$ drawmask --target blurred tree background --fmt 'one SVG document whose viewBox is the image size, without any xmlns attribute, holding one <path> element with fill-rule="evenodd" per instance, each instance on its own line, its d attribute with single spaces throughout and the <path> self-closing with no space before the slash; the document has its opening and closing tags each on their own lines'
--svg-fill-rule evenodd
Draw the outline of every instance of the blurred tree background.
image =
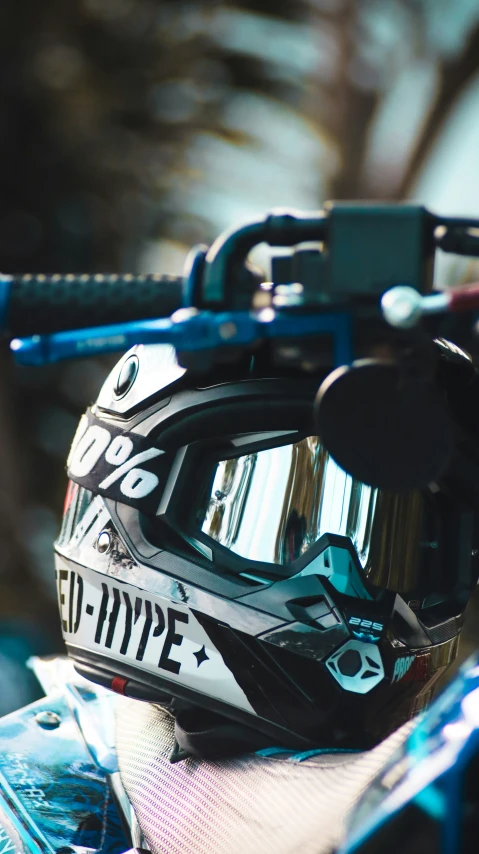
<svg viewBox="0 0 479 854">
<path fill-rule="evenodd" d="M 232 223 L 276 205 L 318 209 L 326 198 L 417 198 L 442 213 L 479 215 L 479 4 L 474 0 L 242 0 L 228 4 L 207 0 L 36 0 L 4 0 L 0 6 L 0 270 L 7 272 L 125 271 L 178 272 L 189 245 L 210 240 Z M 65 486 L 64 461 L 80 414 L 95 398 L 112 360 L 90 360 L 31 370 L 14 365 L 4 344 L 0 354 L 0 714 L 32 698 L 33 683 L 15 677 L 19 664 L 33 651 L 44 653 L 62 648 L 56 608 L 51 544 L 57 532 Z M 439 274 L 445 284 L 471 275 L 470 265 L 440 260 Z"/>
</svg>

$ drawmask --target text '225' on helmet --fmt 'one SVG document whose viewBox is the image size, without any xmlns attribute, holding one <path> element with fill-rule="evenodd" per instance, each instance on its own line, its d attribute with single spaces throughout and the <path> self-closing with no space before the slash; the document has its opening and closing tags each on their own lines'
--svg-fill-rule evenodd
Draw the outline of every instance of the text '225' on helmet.
<svg viewBox="0 0 479 854">
<path fill-rule="evenodd" d="M 216 740 L 231 747 L 280 745 L 296 749 L 321 745 L 364 748 L 375 743 L 424 705 L 439 674 L 455 655 L 465 602 L 440 582 L 448 502 L 439 489 L 403 495 L 386 494 L 354 480 L 334 463 L 314 433 L 311 408 L 319 379 L 238 377 L 227 382 L 198 380 L 178 366 L 173 349 L 165 345 L 137 346 L 123 358 L 107 380 L 96 404 L 81 420 L 68 461 L 69 484 L 62 530 L 56 545 L 56 568 L 63 634 L 78 672 L 125 695 L 170 706 L 176 717 L 180 743 L 201 754 L 214 753 Z M 433 576 L 438 590 L 430 592 Z"/>
</svg>

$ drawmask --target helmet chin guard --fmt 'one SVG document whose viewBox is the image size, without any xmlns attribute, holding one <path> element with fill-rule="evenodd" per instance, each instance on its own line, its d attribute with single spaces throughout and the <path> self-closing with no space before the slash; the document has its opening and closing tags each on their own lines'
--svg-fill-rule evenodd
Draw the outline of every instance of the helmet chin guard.
<svg viewBox="0 0 479 854">
<path fill-rule="evenodd" d="M 446 548 L 443 531 L 448 525 L 448 505 L 440 487 L 396 495 L 373 488 L 346 474 L 325 450 L 313 427 L 313 404 L 318 379 L 245 378 L 197 389 L 169 352 L 158 346 L 136 348 L 124 357 L 105 384 L 97 403 L 81 421 L 68 462 L 70 482 L 62 530 L 56 545 L 57 580 L 63 632 L 69 653 L 81 674 L 127 696 L 162 704 L 175 713 L 179 748 L 209 756 L 275 744 L 305 748 L 317 746 L 362 748 L 372 746 L 425 705 L 439 674 L 455 657 L 466 599 L 441 582 L 432 590 L 431 579 L 441 579 L 442 563 L 451 560 L 451 541 Z"/>
</svg>

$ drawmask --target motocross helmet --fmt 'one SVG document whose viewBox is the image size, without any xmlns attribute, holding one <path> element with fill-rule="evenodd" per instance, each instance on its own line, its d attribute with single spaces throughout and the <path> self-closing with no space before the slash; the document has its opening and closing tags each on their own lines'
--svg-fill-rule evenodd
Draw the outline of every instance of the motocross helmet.
<svg viewBox="0 0 479 854">
<path fill-rule="evenodd" d="M 68 460 L 69 482 L 62 529 L 56 545 L 56 574 L 63 632 L 67 650 L 80 674 L 123 695 L 167 706 L 176 717 L 179 746 L 204 756 L 235 749 L 276 745 L 305 750 L 314 747 L 367 748 L 384 737 L 428 702 L 437 678 L 456 655 L 465 606 L 472 585 L 473 508 L 446 478 L 422 491 L 395 495 L 358 482 L 338 467 L 315 434 L 311 413 L 319 377 L 264 375 L 246 368 L 201 378 L 180 366 L 170 345 L 140 345 L 125 355 L 106 381 L 94 406 L 82 417 Z"/>
</svg>

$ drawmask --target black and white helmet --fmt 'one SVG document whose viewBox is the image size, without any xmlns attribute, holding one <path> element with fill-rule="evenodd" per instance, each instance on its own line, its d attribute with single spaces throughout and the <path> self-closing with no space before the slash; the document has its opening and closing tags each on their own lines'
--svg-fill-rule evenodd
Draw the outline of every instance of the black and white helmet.
<svg viewBox="0 0 479 854">
<path fill-rule="evenodd" d="M 197 378 L 180 367 L 169 345 L 138 346 L 123 357 L 106 382 L 95 405 L 82 417 L 68 461 L 69 482 L 62 530 L 56 545 L 56 566 L 62 625 L 68 651 L 80 673 L 122 694 L 168 706 L 176 716 L 178 741 L 188 749 L 208 756 L 220 750 L 278 745 L 306 749 L 319 746 L 363 748 L 377 742 L 427 702 L 436 678 L 455 656 L 470 583 L 471 532 L 450 533 L 447 490 L 440 486 L 404 495 L 387 494 L 354 480 L 337 466 L 314 433 L 311 409 L 319 378 L 235 374 Z M 451 581 L 451 561 L 458 565 Z"/>
</svg>

